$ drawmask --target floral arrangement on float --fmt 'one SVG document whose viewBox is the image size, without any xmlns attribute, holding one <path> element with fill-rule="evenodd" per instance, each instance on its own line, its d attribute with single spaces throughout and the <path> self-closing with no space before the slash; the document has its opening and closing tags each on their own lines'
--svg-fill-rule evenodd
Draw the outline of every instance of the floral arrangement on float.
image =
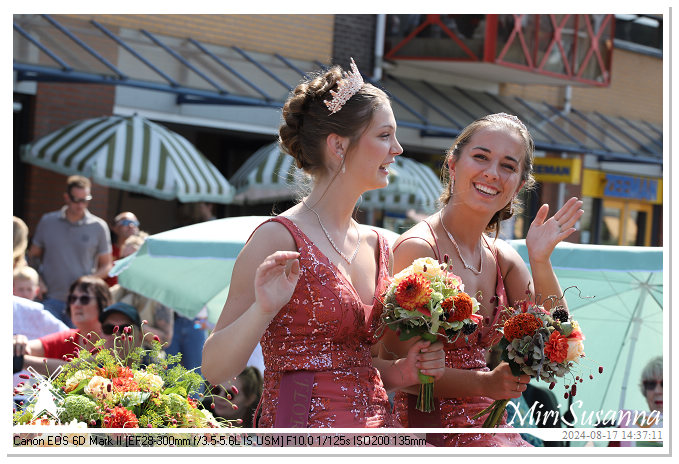
<svg viewBox="0 0 679 464">
<path fill-rule="evenodd" d="M 585 357 L 584 342 L 585 338 L 577 321 L 573 319 L 566 307 L 559 303 L 563 298 L 551 297 L 546 300 L 551 302 L 551 310 L 547 311 L 543 305 L 527 300 L 517 302 L 515 306 L 504 308 L 499 329 L 503 336 L 494 348 L 500 353 L 500 359 L 508 363 L 514 376 L 527 375 L 537 380 L 548 382 L 550 391 L 556 386 L 557 378 L 572 380 L 563 384 L 567 390 L 563 396 L 567 399 L 577 394 L 577 384 L 585 381 L 579 373 L 579 362 Z M 476 419 L 488 413 L 482 427 L 493 428 L 498 426 L 509 400 L 496 400 L 487 408 L 472 417 Z M 599 373 L 603 373 L 603 368 L 599 366 Z M 593 375 L 589 373 L 589 378 L 593 380 Z"/>
<path fill-rule="evenodd" d="M 114 347 L 128 342 L 128 355 L 123 358 L 119 357 L 119 350 L 105 348 L 103 339 L 95 342 L 92 350 L 82 349 L 57 371 L 46 377 L 29 368 L 30 375 L 22 375 L 23 380 L 14 391 L 14 395 L 22 395 L 27 398 L 13 414 L 13 424 L 18 425 L 66 425 L 84 428 L 204 428 L 230 427 L 238 422 L 218 419 L 194 397 L 201 398 L 205 382 L 201 376 L 192 370 L 187 370 L 179 364 L 182 355 L 161 356 L 161 344 L 156 338 L 149 349 L 131 346 L 131 335 L 126 331 L 115 336 Z"/>
<path fill-rule="evenodd" d="M 416 259 L 412 264 L 394 276 L 383 297 L 382 327 L 387 327 L 397 332 L 400 340 L 407 340 L 415 336 L 433 342 L 440 336 L 451 342 L 462 336 L 466 338 L 477 330 L 478 324 L 482 318 L 477 313 L 480 305 L 476 299 L 464 292 L 464 285 L 459 277 L 451 272 L 446 254 L 443 263 L 428 257 Z M 419 411 L 430 412 L 434 409 L 433 386 L 433 378 L 419 373 L 420 387 L 416 406 Z"/>
</svg>

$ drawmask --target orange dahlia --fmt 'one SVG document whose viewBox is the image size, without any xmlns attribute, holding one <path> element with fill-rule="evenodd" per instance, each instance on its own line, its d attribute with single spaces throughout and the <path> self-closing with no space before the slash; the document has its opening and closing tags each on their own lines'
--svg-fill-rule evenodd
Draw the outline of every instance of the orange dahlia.
<svg viewBox="0 0 679 464">
<path fill-rule="evenodd" d="M 133 412 L 123 407 L 117 407 L 111 409 L 111 413 L 106 416 L 103 423 L 105 428 L 139 428 L 137 418 Z"/>
<path fill-rule="evenodd" d="M 407 276 L 398 284 L 395 290 L 395 298 L 398 305 L 404 309 L 409 310 L 417 310 L 429 301 L 432 290 L 429 282 L 422 273 L 416 273 Z"/>
<path fill-rule="evenodd" d="M 140 390 L 138 383 L 132 378 L 126 377 L 118 377 L 112 379 L 113 389 L 118 392 L 132 392 Z"/>
<path fill-rule="evenodd" d="M 565 361 L 567 357 L 569 344 L 568 343 L 568 339 L 555 330 L 550 336 L 545 345 L 544 351 L 550 361 L 560 363 Z"/>
<path fill-rule="evenodd" d="M 522 338 L 527 335 L 531 335 L 542 326 L 541 320 L 532 314 L 528 313 L 521 313 L 513 316 L 504 323 L 504 337 L 510 342 L 517 338 Z"/>
</svg>

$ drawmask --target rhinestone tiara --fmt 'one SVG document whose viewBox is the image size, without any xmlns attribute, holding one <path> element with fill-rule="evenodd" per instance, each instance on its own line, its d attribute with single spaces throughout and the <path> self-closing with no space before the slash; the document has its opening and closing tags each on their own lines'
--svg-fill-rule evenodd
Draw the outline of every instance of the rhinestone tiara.
<svg viewBox="0 0 679 464">
<path fill-rule="evenodd" d="M 364 83 L 363 79 L 355 63 L 353 58 L 351 59 L 350 65 L 351 71 L 343 73 L 344 77 L 337 82 L 338 91 L 330 90 L 330 93 L 333 98 L 329 100 L 324 100 L 324 102 L 331 114 L 338 112 L 347 101 L 360 90 Z"/>
</svg>

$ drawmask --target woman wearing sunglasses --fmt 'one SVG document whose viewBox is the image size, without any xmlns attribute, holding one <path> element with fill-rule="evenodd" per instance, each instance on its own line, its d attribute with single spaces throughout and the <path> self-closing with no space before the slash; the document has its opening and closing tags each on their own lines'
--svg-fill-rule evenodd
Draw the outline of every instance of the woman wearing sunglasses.
<svg viewBox="0 0 679 464">
<path fill-rule="evenodd" d="M 14 357 L 23 358 L 23 368 L 31 366 L 42 374 L 52 373 L 59 365 L 66 363 L 64 357 L 70 358 L 81 349 L 92 348 L 94 343 L 102 336 L 102 331 L 99 316 L 103 309 L 111 304 L 111 297 L 108 286 L 102 279 L 92 276 L 83 276 L 70 285 L 67 302 L 66 313 L 71 319 L 75 328 L 45 336 L 37 339 L 27 340 L 25 336 L 18 335 L 14 336 Z M 91 333 L 91 341 L 86 337 Z"/>
<path fill-rule="evenodd" d="M 608 447 L 658 447 L 663 446 L 663 442 L 659 441 L 661 437 L 661 432 L 652 429 L 663 429 L 663 359 L 661 355 L 650 360 L 643 368 L 639 385 L 640 391 L 648 405 L 648 411 L 636 411 L 624 410 L 620 412 L 619 419 L 616 427 L 634 430 L 627 432 L 627 436 L 637 438 L 635 441 L 610 441 Z M 644 433 L 636 433 L 640 428 Z"/>
</svg>

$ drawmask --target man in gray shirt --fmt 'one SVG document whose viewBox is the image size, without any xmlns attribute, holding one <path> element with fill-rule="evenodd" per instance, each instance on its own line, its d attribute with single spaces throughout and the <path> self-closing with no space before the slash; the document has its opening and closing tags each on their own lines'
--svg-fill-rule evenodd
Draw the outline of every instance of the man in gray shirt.
<svg viewBox="0 0 679 464">
<path fill-rule="evenodd" d="M 65 312 L 69 286 L 82 275 L 94 275 L 101 278 L 105 278 L 112 266 L 110 232 L 106 222 L 88 211 L 87 206 L 92 197 L 90 193 L 91 184 L 88 178 L 80 176 L 70 176 L 67 181 L 67 189 L 64 195 L 65 205 L 60 210 L 44 214 L 38 224 L 28 255 L 31 266 L 39 270 L 46 287 L 47 295 L 43 301 L 44 307 L 70 327 L 74 327 Z"/>
</svg>

